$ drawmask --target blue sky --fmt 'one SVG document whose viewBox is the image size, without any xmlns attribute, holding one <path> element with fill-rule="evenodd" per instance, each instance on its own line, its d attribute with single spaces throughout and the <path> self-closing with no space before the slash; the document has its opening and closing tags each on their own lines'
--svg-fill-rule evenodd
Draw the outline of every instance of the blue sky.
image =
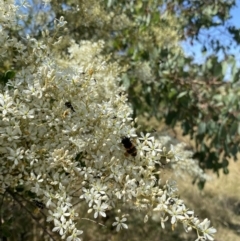
<svg viewBox="0 0 240 241">
<path fill-rule="evenodd" d="M 201 35 L 202 35 L 201 39 L 204 43 L 206 39 L 207 39 L 209 35 L 213 38 L 218 38 L 224 45 L 228 46 L 232 46 L 230 51 L 229 52 L 235 56 L 237 60 L 237 64 L 240 68 L 240 48 L 239 46 L 235 46 L 230 42 L 231 38 L 232 37 L 224 33 L 224 27 L 218 29 L 209 31 L 202 31 Z M 203 63 L 205 59 L 205 56 L 202 56 L 201 49 L 202 45 L 198 42 L 194 41 L 192 45 L 190 42 L 183 42 L 182 45 L 184 50 L 187 55 L 194 56 L 194 62 L 199 63 Z M 232 17 L 227 23 L 227 25 L 232 25 L 236 27 L 240 28 L 240 0 L 236 0 L 236 7 L 232 8 L 231 12 L 230 13 Z M 210 50 L 207 54 L 208 55 L 212 54 Z M 219 54 L 219 58 L 221 61 L 221 54 Z"/>
<path fill-rule="evenodd" d="M 232 20 L 229 21 L 237 27 L 240 28 L 240 0 L 236 0 L 237 7 L 233 8 L 231 12 Z"/>
</svg>

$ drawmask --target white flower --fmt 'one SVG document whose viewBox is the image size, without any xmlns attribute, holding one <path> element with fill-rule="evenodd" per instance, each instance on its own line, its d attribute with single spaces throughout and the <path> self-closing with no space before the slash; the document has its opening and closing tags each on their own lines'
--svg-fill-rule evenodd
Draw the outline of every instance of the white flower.
<svg viewBox="0 0 240 241">
<path fill-rule="evenodd" d="M 206 239 L 211 241 L 214 240 L 213 235 L 214 234 L 215 234 L 217 230 L 214 228 L 213 227 L 209 228 L 210 224 L 210 222 L 207 218 L 203 220 L 198 226 L 198 227 L 201 231 Z"/>
<path fill-rule="evenodd" d="M 158 202 L 159 203 L 156 208 L 153 209 L 153 211 L 162 211 L 167 210 L 167 205 L 166 203 L 167 197 L 165 192 L 163 195 L 162 194 L 160 198 L 159 196 L 157 200 Z"/>
<path fill-rule="evenodd" d="M 30 119 L 34 118 L 34 109 L 30 110 L 29 111 L 29 106 L 23 105 L 25 106 L 21 106 L 18 113 L 23 119 Z"/>
<path fill-rule="evenodd" d="M 84 232 L 82 230 L 78 230 L 75 228 L 74 228 L 71 235 L 67 237 L 67 239 L 65 240 L 70 241 L 80 241 L 82 240 L 78 237 L 76 237 L 80 235 Z"/>
<path fill-rule="evenodd" d="M 159 147 L 159 143 L 155 142 L 148 142 L 148 146 L 143 147 L 143 150 L 148 151 L 151 156 L 155 157 L 157 153 L 162 151 Z"/>
<path fill-rule="evenodd" d="M 24 150 L 21 149 L 23 148 L 19 148 L 15 150 L 9 147 L 6 148 L 10 151 L 8 158 L 7 156 L 7 158 L 12 161 L 13 161 L 14 166 L 15 165 L 19 165 L 18 164 L 21 159 L 23 159 L 24 155 L 23 157 Z"/>
<path fill-rule="evenodd" d="M 68 209 L 68 206 L 66 205 L 67 206 L 62 206 L 58 207 L 55 213 L 53 213 L 53 215 L 54 217 L 59 219 L 63 222 L 67 221 L 66 220 L 65 216 L 66 217 L 70 216 L 70 213 L 65 211 L 69 210 Z"/>
<path fill-rule="evenodd" d="M 139 141 L 140 140 L 144 143 L 146 144 L 144 145 L 149 145 L 153 140 L 154 142 L 154 137 L 149 135 L 152 135 L 149 133 L 148 132 L 145 136 L 144 133 L 140 132 L 142 133 L 140 133 L 141 137 L 139 137 Z"/>
<path fill-rule="evenodd" d="M 93 188 L 101 194 L 105 194 L 106 189 L 107 191 L 107 186 L 102 183 L 102 182 L 98 180 L 97 182 L 92 184 Z"/>
<path fill-rule="evenodd" d="M 65 233 L 66 226 L 65 221 L 65 220 L 62 222 L 58 221 L 60 220 L 54 219 L 54 224 L 55 226 L 52 230 L 53 232 L 58 231 L 61 236 Z"/>
<path fill-rule="evenodd" d="M 13 104 L 13 102 L 11 98 L 6 94 L 4 95 L 0 93 L 0 111 L 1 111 L 3 116 L 4 116 L 10 111 L 11 113 L 11 107 Z"/>
<path fill-rule="evenodd" d="M 46 206 L 47 208 L 51 206 L 52 205 L 54 205 L 52 201 L 52 200 L 54 197 L 54 196 L 51 192 L 47 191 L 45 191 L 44 194 L 47 199 Z"/>
<path fill-rule="evenodd" d="M 175 145 L 175 148 L 171 143 L 170 148 L 170 150 L 167 155 L 168 155 L 169 158 L 171 158 L 175 159 L 176 162 L 180 161 L 178 160 L 183 160 L 183 153 L 181 152 L 183 152 L 179 147 L 178 149 Z"/>
<path fill-rule="evenodd" d="M 93 204 L 95 202 L 99 200 L 100 194 L 99 195 L 98 191 L 96 191 L 92 188 L 91 187 L 90 193 L 88 195 L 86 200 L 89 202 L 89 206 L 90 208 Z"/>
<path fill-rule="evenodd" d="M 161 226 L 164 230 L 165 228 L 165 223 L 168 219 L 168 216 L 164 217 L 162 214 L 160 218 L 161 222 Z"/>
<path fill-rule="evenodd" d="M 127 224 L 123 223 L 127 221 L 127 218 L 123 217 L 121 220 L 119 217 L 115 217 L 116 221 L 116 222 L 113 223 L 112 226 L 117 226 L 116 229 L 117 233 L 118 232 L 123 228 L 126 229 L 128 229 L 128 228 Z"/>
<path fill-rule="evenodd" d="M 0 130 L 0 134 L 2 132 L 1 136 L 7 138 L 7 141 L 10 143 L 14 143 L 14 141 L 20 138 L 19 133 L 20 135 L 19 130 L 20 129 L 13 127 L 15 126 L 9 126 L 8 128 L 7 126 L 5 130 Z"/>
<path fill-rule="evenodd" d="M 175 224 L 178 220 L 184 220 L 185 218 L 183 214 L 183 210 L 181 206 L 174 205 L 171 210 L 168 210 L 168 213 L 172 216 L 171 220 L 171 224 Z"/>
<path fill-rule="evenodd" d="M 94 218 L 97 218 L 99 214 L 104 217 L 106 217 L 106 213 L 105 212 L 108 207 L 109 206 L 105 203 L 101 203 L 101 200 L 97 200 L 94 202 L 97 204 L 93 206 L 93 209 L 95 209 Z"/>
</svg>

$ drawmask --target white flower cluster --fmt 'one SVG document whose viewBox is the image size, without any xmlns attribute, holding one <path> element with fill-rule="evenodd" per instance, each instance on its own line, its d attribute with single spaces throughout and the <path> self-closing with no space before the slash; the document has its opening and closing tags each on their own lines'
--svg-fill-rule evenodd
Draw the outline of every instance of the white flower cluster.
<svg viewBox="0 0 240 241">
<path fill-rule="evenodd" d="M 127 98 L 118 82 L 118 77 L 121 70 L 117 64 L 109 62 L 100 52 L 105 43 L 101 42 L 94 43 L 83 41 L 79 44 L 73 42 L 68 50 L 69 54 L 60 61 L 60 55 L 54 49 L 60 42 L 60 38 L 55 41 L 45 32 L 41 41 L 29 37 L 25 40 L 25 44 L 10 35 L 9 29 L 13 28 L 17 23 L 14 19 L 17 9 L 10 1 L 0 1 L 0 8 L 1 43 L 0 50 L 1 59 L 7 59 L 10 52 L 14 50 L 14 58 L 11 63 L 15 67 L 16 76 L 1 86 L 0 101 L 0 141 L 1 145 L 0 188 L 1 193 L 16 191 L 19 186 L 23 187 L 25 191 L 31 191 L 39 202 L 43 203 L 48 211 L 47 220 L 54 223 L 53 231 L 58 231 L 62 238 L 68 241 L 78 240 L 83 231 L 77 228 L 77 223 L 85 214 L 79 215 L 77 208 L 73 204 L 76 197 L 86 201 L 89 207 L 89 213 L 93 212 L 93 219 L 99 216 L 106 217 L 106 211 L 113 209 L 117 204 L 121 203 L 135 209 L 142 210 L 146 215 L 145 220 L 157 211 L 161 216 L 162 227 L 170 216 L 173 228 L 180 221 L 186 230 L 196 229 L 198 233 L 198 239 L 213 240 L 212 235 L 216 230 L 210 227 L 207 219 L 201 222 L 185 206 L 182 200 L 177 198 L 176 187 L 170 183 L 162 184 L 160 177 L 160 160 L 165 154 L 160 143 L 148 134 L 138 138 L 132 125 L 131 110 L 127 103 Z M 113 224 L 118 229 L 127 228 L 125 215 L 120 218 L 118 216 Z M 64 26 L 66 23 L 62 17 L 56 24 L 57 29 Z M 177 158 L 173 152 L 170 160 Z"/>
<path fill-rule="evenodd" d="M 193 156 L 193 151 L 187 150 L 186 149 L 186 144 L 178 141 L 168 136 L 161 135 L 161 133 L 155 133 L 154 135 L 156 139 L 160 141 L 162 145 L 166 147 L 164 150 L 165 156 L 166 154 L 166 159 L 174 159 L 171 163 L 171 167 L 174 171 L 174 175 L 182 177 L 186 175 L 186 174 L 193 178 L 195 180 L 203 181 L 210 180 L 210 176 L 207 175 L 199 166 L 199 165 L 198 161 L 192 158 Z"/>
</svg>

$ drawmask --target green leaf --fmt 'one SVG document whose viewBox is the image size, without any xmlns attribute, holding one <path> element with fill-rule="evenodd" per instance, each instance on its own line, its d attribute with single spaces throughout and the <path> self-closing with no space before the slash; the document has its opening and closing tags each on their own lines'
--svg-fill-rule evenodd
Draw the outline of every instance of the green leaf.
<svg viewBox="0 0 240 241">
<path fill-rule="evenodd" d="M 223 61 L 222 64 L 222 75 L 225 76 L 228 68 L 229 67 L 229 63 L 228 65 L 227 61 Z"/>
<path fill-rule="evenodd" d="M 223 168 L 223 173 L 225 174 L 229 174 L 229 169 L 226 167 Z"/>
<path fill-rule="evenodd" d="M 200 134 L 200 135 L 205 133 L 206 131 L 206 123 L 205 122 L 201 122 L 200 124 L 199 122 L 198 129 L 198 134 Z"/>
<path fill-rule="evenodd" d="M 188 121 L 184 121 L 184 123 L 183 121 L 181 126 L 183 130 L 183 135 L 187 135 L 191 129 L 191 126 Z"/>
<path fill-rule="evenodd" d="M 203 189 L 205 185 L 205 181 L 199 181 L 197 184 L 197 185 L 200 190 L 204 190 Z"/>
<path fill-rule="evenodd" d="M 122 81 L 123 85 L 127 90 L 130 86 L 130 81 L 129 77 L 125 74 L 122 75 Z"/>
<path fill-rule="evenodd" d="M 168 94 L 169 99 L 173 99 L 177 94 L 177 90 L 173 88 L 171 88 Z"/>
<path fill-rule="evenodd" d="M 188 91 L 184 91 L 180 93 L 177 97 L 178 99 L 188 94 Z"/>
<path fill-rule="evenodd" d="M 240 123 L 235 122 L 234 121 L 231 125 L 229 133 L 233 136 L 238 132 L 239 124 Z"/>
<path fill-rule="evenodd" d="M 6 79 L 11 79 L 15 77 L 15 72 L 12 70 L 8 70 L 5 74 Z"/>
<path fill-rule="evenodd" d="M 15 72 L 13 70 L 9 70 L 4 73 L 5 74 L 0 74 L 0 83 L 1 81 L 4 86 L 5 86 L 9 80 L 10 79 L 11 79 L 15 77 Z"/>
<path fill-rule="evenodd" d="M 174 125 L 175 121 L 176 123 L 177 112 L 175 111 L 172 111 L 168 112 L 168 113 L 166 117 L 165 121 L 167 125 Z"/>
</svg>

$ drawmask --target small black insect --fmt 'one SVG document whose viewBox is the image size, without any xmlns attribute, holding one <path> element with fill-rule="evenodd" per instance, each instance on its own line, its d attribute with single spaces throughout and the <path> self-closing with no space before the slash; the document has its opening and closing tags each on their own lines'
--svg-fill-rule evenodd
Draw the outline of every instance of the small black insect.
<svg viewBox="0 0 240 241">
<path fill-rule="evenodd" d="M 175 200 L 171 198 L 169 201 L 169 205 L 171 205 L 175 204 Z"/>
<path fill-rule="evenodd" d="M 45 204 L 39 201 L 35 200 L 33 200 L 33 201 L 38 208 L 40 209 L 44 209 L 45 208 Z"/>
<path fill-rule="evenodd" d="M 65 106 L 68 108 L 70 108 L 74 113 L 75 111 L 71 103 L 72 102 L 67 101 L 69 102 L 65 102 Z"/>
<path fill-rule="evenodd" d="M 126 152 L 132 156 L 135 157 L 137 154 L 137 150 L 133 143 L 131 142 L 130 138 L 126 137 L 123 137 L 121 142 L 124 146 L 126 148 Z"/>
</svg>

